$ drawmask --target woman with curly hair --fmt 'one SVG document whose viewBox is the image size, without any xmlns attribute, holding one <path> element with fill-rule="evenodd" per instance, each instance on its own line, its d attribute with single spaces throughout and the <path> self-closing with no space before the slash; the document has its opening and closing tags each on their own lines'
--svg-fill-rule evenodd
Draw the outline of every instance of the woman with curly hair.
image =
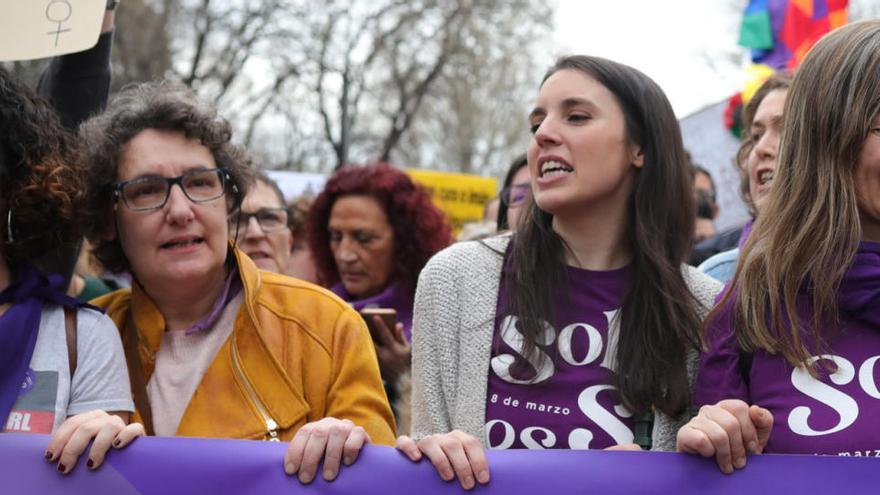
<svg viewBox="0 0 880 495">
<path fill-rule="evenodd" d="M 3 432 L 55 433 L 45 454 L 47 460 L 56 462 L 59 472 L 68 473 L 91 439 L 89 432 L 99 432 L 89 454 L 88 466 L 94 468 L 101 464 L 110 445 L 121 447 L 142 432 L 140 425 L 125 425 L 133 409 L 122 347 L 116 328 L 110 319 L 64 295 L 64 279 L 59 273 L 46 274 L 37 267 L 52 247 L 77 245 L 82 233 L 79 212 L 82 190 L 78 168 L 80 156 L 73 142 L 63 129 L 52 109 L 0 68 L 0 240 L 0 408 Z"/>
<path fill-rule="evenodd" d="M 239 206 L 254 176 L 248 158 L 231 141 L 231 126 L 182 85 L 165 82 L 130 87 L 113 98 L 106 112 L 84 123 L 79 130 L 88 154 L 89 236 L 100 262 L 111 271 L 131 271 L 133 286 L 93 301 L 106 309 L 122 332 L 137 410 L 135 419 L 144 423 L 148 434 L 289 441 L 283 469 L 304 483 L 313 481 L 322 458 L 324 479 L 335 479 L 341 464 L 351 464 L 364 444 L 371 441 L 382 444 L 393 443 L 393 417 L 383 392 L 376 359 L 369 346 L 369 332 L 358 314 L 328 291 L 292 278 L 262 270 L 229 239 L 239 226 Z"/>
<path fill-rule="evenodd" d="M 313 203 L 307 225 L 309 243 L 321 280 L 357 310 L 367 312 L 376 308 L 396 311 L 396 324 L 375 315 L 364 315 L 372 331 L 383 379 L 392 386 L 409 367 L 413 298 L 419 274 L 426 263 L 432 256 L 452 242 L 451 231 L 442 212 L 432 203 L 426 190 L 417 185 L 404 173 L 386 164 L 366 166 L 348 166 L 334 174 Z M 388 391 L 393 396 L 395 392 L 393 385 Z"/>
</svg>

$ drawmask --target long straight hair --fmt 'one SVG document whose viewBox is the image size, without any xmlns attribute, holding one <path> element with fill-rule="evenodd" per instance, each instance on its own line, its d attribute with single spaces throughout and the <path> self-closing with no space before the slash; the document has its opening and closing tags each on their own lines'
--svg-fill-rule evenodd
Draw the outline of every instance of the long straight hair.
<svg viewBox="0 0 880 495">
<path fill-rule="evenodd" d="M 817 352 L 824 347 L 820 327 L 823 322 L 835 321 L 837 314 L 837 293 L 843 278 L 853 259 L 862 235 L 854 179 L 854 173 L 864 141 L 880 108 L 880 21 L 872 20 L 851 24 L 828 34 L 813 47 L 796 73 L 787 97 L 779 156 L 770 195 L 743 250 L 741 261 L 731 285 L 736 291 L 734 322 L 737 339 L 743 349 L 780 353 L 794 366 L 807 364 L 811 354 L 803 337 L 808 336 Z M 812 322 L 803 321 L 796 312 L 798 293 L 807 295 L 813 311 Z M 815 365 L 807 368 L 815 374 Z"/>
<path fill-rule="evenodd" d="M 627 202 L 628 216 L 625 234 L 632 255 L 629 283 L 621 305 L 615 374 L 617 390 L 624 405 L 635 414 L 647 412 L 653 407 L 673 416 L 680 416 L 689 405 L 690 396 L 686 367 L 687 347 L 699 348 L 701 341 L 701 323 L 696 308 L 697 303 L 683 278 L 682 265 L 692 246 L 694 211 L 689 167 L 677 121 L 669 101 L 656 83 L 638 70 L 602 58 L 583 56 L 562 57 L 546 74 L 543 82 L 559 70 L 576 70 L 596 80 L 613 93 L 624 114 L 627 140 L 639 146 L 644 155 L 644 166 L 636 170 Z M 565 287 L 565 242 L 552 228 L 553 217 L 531 201 L 527 218 L 513 238 L 505 284 L 510 297 L 507 309 L 519 317 L 524 339 L 524 351 L 527 356 L 534 355 L 542 321 L 553 322 L 554 297 Z"/>
</svg>

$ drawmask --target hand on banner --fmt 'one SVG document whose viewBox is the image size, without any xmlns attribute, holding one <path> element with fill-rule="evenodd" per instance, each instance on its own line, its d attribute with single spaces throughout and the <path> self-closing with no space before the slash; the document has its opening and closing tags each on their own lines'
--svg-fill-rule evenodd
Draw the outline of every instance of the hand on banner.
<svg viewBox="0 0 880 495">
<path fill-rule="evenodd" d="M 475 485 L 475 480 L 482 484 L 488 483 L 490 478 L 488 463 L 480 441 L 475 437 L 455 429 L 451 433 L 431 435 L 422 439 L 417 443 L 411 438 L 407 436 L 402 436 L 397 439 L 397 448 L 409 457 L 411 461 L 417 462 L 422 459 L 422 454 L 428 457 L 444 481 L 450 481 L 457 477 L 462 487 L 466 490 L 472 489 Z"/>
<path fill-rule="evenodd" d="M 77 460 L 87 447 L 90 441 L 94 440 L 88 456 L 87 466 L 91 469 L 96 469 L 103 463 L 105 456 L 111 445 L 115 448 L 123 448 L 136 438 L 146 434 L 142 424 L 137 423 L 127 424 L 129 414 L 125 412 L 121 413 L 108 413 L 102 410 L 95 410 L 68 417 L 53 435 L 45 453 L 46 461 L 57 463 L 59 473 L 66 474 L 72 470 Z"/>
<path fill-rule="evenodd" d="M 341 462 L 347 466 L 354 463 L 362 447 L 372 441 L 366 431 L 349 420 L 344 420 L 328 417 L 316 422 L 309 423 L 300 428 L 289 445 L 284 458 L 284 470 L 289 475 L 297 474 L 300 482 L 306 484 L 314 479 L 319 464 L 323 458 L 323 478 L 328 481 L 334 480 L 338 474 Z"/>
<path fill-rule="evenodd" d="M 690 422 L 680 429 L 677 435 L 677 450 L 684 453 L 698 454 L 704 457 L 715 457 L 723 473 L 730 474 L 736 469 L 745 468 L 747 454 L 757 454 L 762 452 L 768 441 L 773 424 L 773 416 L 768 410 L 754 405 L 750 406 L 741 400 L 723 400 L 715 405 L 702 407 L 696 417 L 692 418 Z"/>
<path fill-rule="evenodd" d="M 632 443 L 626 444 L 619 444 L 608 447 L 602 450 L 615 451 L 642 451 L 643 449 L 638 444 Z"/>
</svg>

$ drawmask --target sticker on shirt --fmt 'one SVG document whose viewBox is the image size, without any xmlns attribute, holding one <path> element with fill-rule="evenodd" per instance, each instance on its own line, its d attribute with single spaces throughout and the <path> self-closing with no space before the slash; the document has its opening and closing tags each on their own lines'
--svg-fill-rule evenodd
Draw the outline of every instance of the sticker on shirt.
<svg viewBox="0 0 880 495">
<path fill-rule="evenodd" d="M 51 434 L 55 419 L 55 408 L 60 374 L 56 371 L 38 371 L 28 370 L 19 395 L 3 427 L 3 432 L 37 433 L 46 434 Z"/>
</svg>

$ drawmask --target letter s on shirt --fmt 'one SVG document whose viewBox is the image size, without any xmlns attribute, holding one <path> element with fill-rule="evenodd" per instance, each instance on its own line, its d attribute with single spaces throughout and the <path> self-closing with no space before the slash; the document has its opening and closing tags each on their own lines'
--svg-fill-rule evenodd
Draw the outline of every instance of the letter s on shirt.
<svg viewBox="0 0 880 495">
<path fill-rule="evenodd" d="M 498 377 L 509 383 L 516 384 L 534 384 L 539 383 L 553 376 L 554 372 L 554 363 L 540 348 L 536 348 L 534 355 L 529 357 L 528 361 L 535 371 L 535 376 L 530 379 L 517 379 L 511 375 L 510 370 L 517 357 L 512 354 L 501 354 L 491 359 L 490 364 L 492 369 Z M 524 338 L 517 328 L 518 317 L 514 316 L 506 316 L 501 323 L 501 335 L 502 341 L 523 357 L 524 347 Z M 554 328 L 545 322 L 542 322 L 542 333 L 537 336 L 537 344 L 545 346 L 552 344 L 556 336 Z"/>
<path fill-rule="evenodd" d="M 839 422 L 832 428 L 825 430 L 815 430 L 808 425 L 808 419 L 812 412 L 808 406 L 799 406 L 794 408 L 788 416 L 788 426 L 794 433 L 804 436 L 819 436 L 835 433 L 848 427 L 854 423 L 858 416 L 859 411 L 857 402 L 850 396 L 812 377 L 802 365 L 792 372 L 791 381 L 794 387 L 804 394 L 834 409 L 840 418 Z M 850 361 L 840 356 L 830 355 L 813 356 L 808 362 L 808 366 L 821 359 L 831 360 L 837 366 L 837 370 L 829 376 L 830 380 L 837 385 L 846 385 L 855 377 L 855 368 Z"/>
</svg>

